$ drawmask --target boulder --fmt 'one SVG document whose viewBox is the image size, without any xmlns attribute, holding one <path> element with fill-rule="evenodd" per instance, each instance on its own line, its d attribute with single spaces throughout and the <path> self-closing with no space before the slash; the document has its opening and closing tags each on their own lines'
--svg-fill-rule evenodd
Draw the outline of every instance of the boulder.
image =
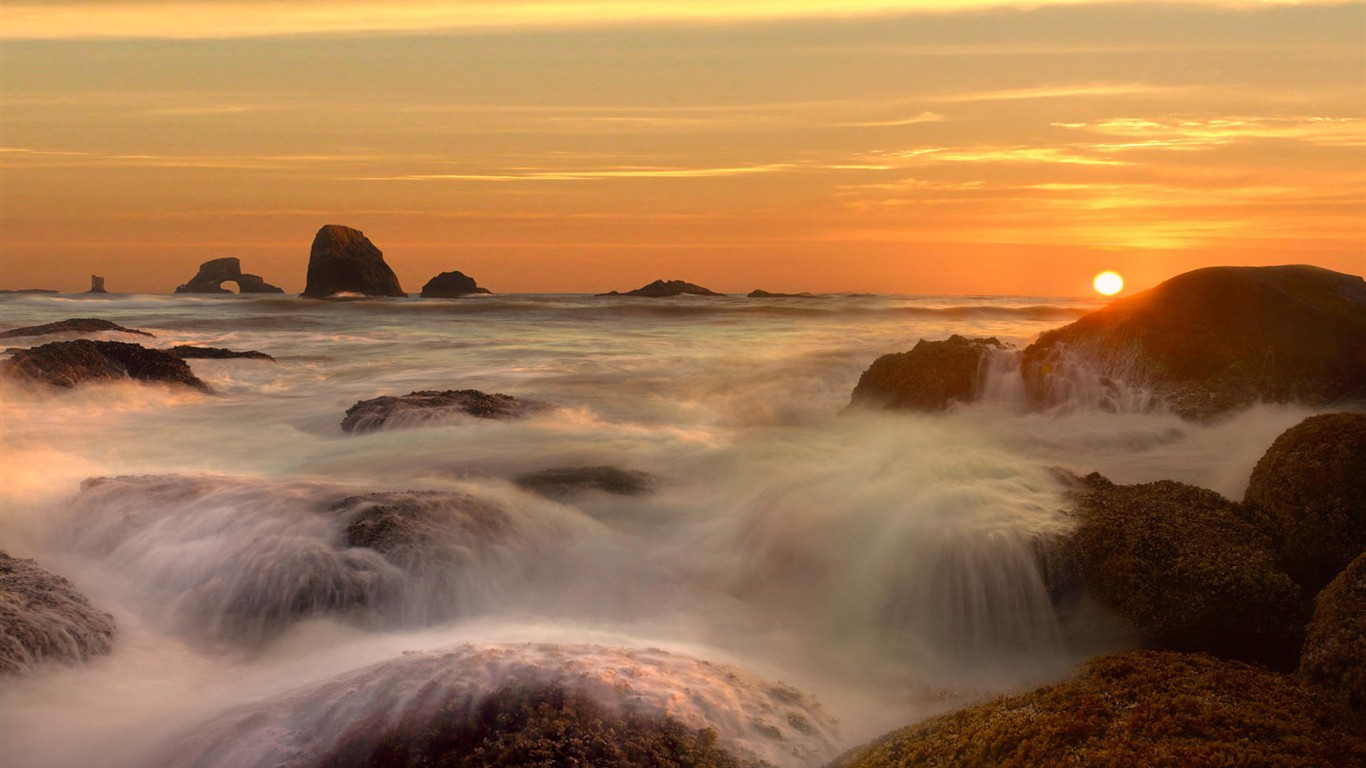
<svg viewBox="0 0 1366 768">
<path fill-rule="evenodd" d="M 115 625 L 111 616 L 98 610 L 64 578 L 48 572 L 32 560 L 14 558 L 0 550 L 0 674 L 21 673 L 46 660 L 79 661 L 110 652 Z"/>
<path fill-rule="evenodd" d="M 581 466 L 577 467 L 558 467 L 518 476 L 514 481 L 520 487 L 546 497 L 557 499 L 566 498 L 581 492 L 594 490 L 616 495 L 633 496 L 646 495 L 654 490 L 657 482 L 653 476 L 644 472 L 623 469 L 611 466 Z"/>
<path fill-rule="evenodd" d="M 489 290 L 478 286 L 475 280 L 459 271 L 442 272 L 430 280 L 423 286 L 420 297 L 425 298 L 456 298 L 467 295 L 476 294 L 492 294 Z"/>
<path fill-rule="evenodd" d="M 1299 673 L 1312 683 L 1330 692 L 1357 712 L 1366 713 L 1366 553 L 1352 561 L 1317 597 L 1314 615 L 1308 627 L 1299 667 Z"/>
<path fill-rule="evenodd" d="M 1150 290 L 1114 302 L 1066 326 L 1046 332 L 1024 351 L 1022 371 L 1031 399 L 1045 408 L 1068 398 L 1075 376 L 1087 375 L 1118 380 L 1128 387 L 1144 390 L 1185 418 L 1206 419 L 1261 401 L 1323 404 L 1366 395 L 1366 282 L 1360 277 L 1304 265 L 1269 267 L 1211 267 L 1181 274 Z"/>
<path fill-rule="evenodd" d="M 407 297 L 393 271 L 385 262 L 381 251 L 360 231 L 339 225 L 325 225 L 317 233 L 311 247 L 304 297 L 323 298 L 342 293 L 355 293 L 371 296 Z"/>
<path fill-rule="evenodd" d="M 152 337 L 153 334 L 140 330 L 127 328 L 106 320 L 93 318 L 76 318 L 41 325 L 17 328 L 0 333 L 0 338 L 9 338 L 39 336 L 63 333 L 80 333 L 117 332 Z"/>
<path fill-rule="evenodd" d="M 504 420 L 518 418 L 545 406 L 528 402 L 500 393 L 490 394 L 471 389 L 440 391 L 417 391 L 401 396 L 384 396 L 358 402 L 346 411 L 340 427 L 346 432 L 366 432 L 386 428 L 413 426 L 446 419 L 455 414 L 485 419 Z"/>
<path fill-rule="evenodd" d="M 108 341 L 74 340 L 50 343 L 17 352 L 10 358 L 0 363 L 0 372 L 9 377 L 66 388 L 93 381 L 135 380 L 184 386 L 204 392 L 211 391 L 209 386 L 197 377 L 183 360 L 165 351 L 145 348 L 137 344 Z"/>
<path fill-rule="evenodd" d="M 1289 669 L 1296 665 L 1305 617 L 1297 585 L 1277 565 L 1269 541 L 1241 517 L 1235 504 L 1212 491 L 1172 481 L 1122 486 L 1093 473 L 1085 479 L 1085 489 L 1071 493 L 1080 522 L 1072 540 L 1085 589 L 1132 623 L 1149 645 L 1180 651 L 1197 651 Z"/>
<path fill-rule="evenodd" d="M 164 351 L 181 359 L 256 359 L 274 361 L 273 356 L 255 350 L 235 351 L 223 348 L 193 346 L 189 345 L 178 345 Z"/>
<path fill-rule="evenodd" d="M 689 295 L 718 296 L 722 295 L 698 285 L 679 280 L 656 280 L 651 283 L 640 288 L 623 293 L 615 291 L 599 295 L 610 296 L 634 296 L 656 298 Z"/>
<path fill-rule="evenodd" d="M 985 362 L 991 352 L 1010 348 L 995 338 L 971 339 L 953 334 L 948 340 L 932 341 L 922 339 L 909 351 L 881 356 L 862 374 L 852 394 L 850 405 L 878 409 L 901 409 L 923 411 L 941 411 L 954 402 L 971 402 L 979 398 Z"/>
<path fill-rule="evenodd" d="M 1278 436 L 1253 470 L 1244 499 L 1245 514 L 1272 540 L 1282 566 L 1312 596 L 1366 549 L 1366 414 L 1345 412 L 1312 416 Z"/>
<path fill-rule="evenodd" d="M 832 768 L 903 768 L 911 766 L 990 766 L 994 768 L 1034 768 L 1038 766 L 1092 766 L 1098 768 L 1127 768 L 1131 766 L 1176 766 L 1206 768 L 1241 765 L 1277 768 L 1366 765 L 1366 741 L 1357 721 L 1343 709 L 1322 700 L 1315 690 L 1292 677 L 1237 662 L 1222 661 L 1200 654 L 1138 651 L 1093 659 L 1076 679 L 963 709 L 891 733 L 833 763 Z"/>
<path fill-rule="evenodd" d="M 746 296 L 749 298 L 815 298 L 814 294 L 808 292 L 792 293 L 777 293 L 765 291 L 761 289 L 755 289 Z"/>
<path fill-rule="evenodd" d="M 175 293 L 227 294 L 232 292 L 222 287 L 222 283 L 231 281 L 237 283 L 240 294 L 283 294 L 283 289 L 267 283 L 259 276 L 241 272 L 240 259 L 233 257 L 226 257 L 208 261 L 200 265 L 197 274 L 186 283 L 177 287 Z"/>
<path fill-rule="evenodd" d="M 91 274 L 91 288 L 85 293 L 92 294 L 104 294 L 108 293 L 105 287 L 105 277 L 95 275 Z"/>
</svg>

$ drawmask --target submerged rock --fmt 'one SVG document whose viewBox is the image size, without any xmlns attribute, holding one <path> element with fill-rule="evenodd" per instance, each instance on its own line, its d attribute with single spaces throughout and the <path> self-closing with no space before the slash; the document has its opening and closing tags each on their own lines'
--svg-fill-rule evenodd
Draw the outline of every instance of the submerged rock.
<svg viewBox="0 0 1366 768">
<path fill-rule="evenodd" d="M 1136 651 L 1093 660 L 1076 679 L 957 711 L 891 733 L 833 763 L 831 768 L 905 768 L 911 766 L 991 766 L 995 768 L 1028 768 L 1069 765 L 1122 768 L 1133 766 L 1178 766 L 1200 768 L 1241 765 L 1277 768 L 1366 765 L 1366 741 L 1357 721 L 1295 678 L 1241 663 L 1222 661 L 1200 654 Z"/>
<path fill-rule="evenodd" d="M 401 396 L 384 396 L 358 402 L 348 409 L 341 423 L 344 432 L 364 432 L 387 428 L 414 426 L 440 420 L 456 414 L 486 419 L 505 420 L 517 418 L 544 407 L 539 404 L 526 402 L 502 393 L 490 394 L 471 389 L 439 391 L 417 391 Z"/>
<path fill-rule="evenodd" d="M 1034 403 L 1047 407 L 1066 399 L 1074 383 L 1068 378 L 1080 371 L 1146 390 L 1186 419 L 1205 419 L 1261 401 L 1329 404 L 1347 397 L 1366 397 L 1366 282 L 1360 277 L 1304 265 L 1268 267 L 1212 267 L 1181 274 L 1147 291 L 1116 301 L 1064 327 L 1046 332 L 1024 351 L 1022 372 Z"/>
<path fill-rule="evenodd" d="M 259 276 L 242 272 L 239 259 L 235 257 L 226 257 L 208 261 L 200 265 L 198 272 L 188 282 L 177 287 L 174 293 L 227 294 L 232 292 L 222 287 L 223 282 L 236 282 L 241 294 L 284 294 L 283 289 L 267 283 Z"/>
<path fill-rule="evenodd" d="M 115 625 L 112 616 L 95 609 L 86 597 L 77 591 L 68 580 L 44 570 L 32 560 L 14 558 L 0 550 L 0 674 L 21 673 L 44 661 L 81 661 L 111 651 Z"/>
<path fill-rule="evenodd" d="M 1335 413 L 1310 417 L 1280 435 L 1259 461 L 1251 475 L 1244 500 L 1246 514 L 1272 540 L 1283 568 L 1312 595 L 1335 577 L 1350 562 L 1366 549 L 1366 413 Z"/>
<path fill-rule="evenodd" d="M 640 288 L 623 293 L 615 291 L 599 295 L 610 296 L 635 296 L 656 298 L 689 295 L 718 296 L 722 295 L 701 286 L 680 280 L 656 280 L 651 283 Z"/>
<path fill-rule="evenodd" d="M 648 473 L 609 466 L 582 466 L 578 467 L 558 467 L 518 476 L 514 481 L 518 486 L 549 498 L 565 498 L 584 491 L 595 490 L 617 495 L 638 496 L 653 492 L 657 484 L 656 479 Z"/>
<path fill-rule="evenodd" d="M 1317 597 L 1314 615 L 1308 627 L 1299 667 L 1300 674 L 1313 683 L 1323 688 L 1358 712 L 1366 713 L 1366 552 L 1351 562 Z"/>
<path fill-rule="evenodd" d="M 1214 492 L 1169 480 L 1123 487 L 1094 474 L 1086 478 L 1086 489 L 1073 493 L 1079 525 L 1072 542 L 1086 588 L 1132 623 L 1150 644 L 1171 650 L 1208 652 L 1221 657 L 1253 661 L 1288 669 L 1294 666 L 1300 645 L 1304 620 L 1298 586 L 1277 567 L 1269 542 L 1239 515 L 1236 505 Z"/>
<path fill-rule="evenodd" d="M 104 294 L 108 293 L 105 286 L 105 277 L 91 274 L 91 288 L 85 293 L 92 294 Z"/>
<path fill-rule="evenodd" d="M 116 332 L 153 337 L 149 332 L 124 327 L 110 321 L 94 318 L 74 318 L 66 320 L 35 326 L 17 328 L 0 333 L 0 338 L 12 338 L 50 335 L 62 333 L 83 333 Z"/>
<path fill-rule="evenodd" d="M 1009 349 L 996 338 L 972 339 L 953 334 L 945 341 L 931 341 L 922 339 L 909 351 L 881 356 L 862 374 L 852 394 L 850 405 L 878 409 L 901 409 L 923 411 L 942 411 L 954 402 L 972 402 L 979 397 L 985 360 L 992 351 Z"/>
<path fill-rule="evenodd" d="M 393 270 L 385 262 L 381 251 L 360 231 L 339 225 L 325 225 L 317 232 L 311 248 L 306 287 L 302 295 L 311 298 L 323 298 L 342 293 L 357 293 L 370 296 L 406 297 Z"/>
<path fill-rule="evenodd" d="M 137 344 L 107 341 L 75 340 L 50 343 L 16 352 L 12 357 L 0 363 L 0 372 L 13 378 L 67 388 L 93 381 L 133 380 L 184 386 L 204 392 L 211 391 L 209 386 L 197 377 L 183 360 L 165 351 L 145 348 Z"/>
<path fill-rule="evenodd" d="M 235 351 L 223 348 L 193 346 L 189 345 L 178 345 L 164 351 L 181 359 L 257 359 L 274 361 L 273 356 L 255 350 Z"/>
<path fill-rule="evenodd" d="M 425 298 L 454 298 L 474 294 L 492 294 L 489 290 L 478 286 L 475 280 L 459 271 L 442 272 L 430 280 L 423 286 L 420 297 Z"/>
</svg>

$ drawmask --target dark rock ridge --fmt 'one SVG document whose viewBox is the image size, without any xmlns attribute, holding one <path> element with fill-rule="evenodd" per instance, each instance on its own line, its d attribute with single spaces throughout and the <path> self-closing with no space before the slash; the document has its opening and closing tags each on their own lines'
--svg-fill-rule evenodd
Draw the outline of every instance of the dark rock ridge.
<svg viewBox="0 0 1366 768">
<path fill-rule="evenodd" d="M 94 294 L 103 294 L 108 293 L 105 287 L 105 277 L 95 275 L 91 274 L 91 288 L 85 293 Z"/>
<path fill-rule="evenodd" d="M 1268 267 L 1211 267 L 1181 274 L 1147 291 L 1119 300 L 1064 327 L 1046 332 L 1024 351 L 1022 371 L 1033 403 L 1046 408 L 1067 398 L 1070 378 L 1079 368 L 1144 389 L 1185 418 L 1206 419 L 1260 401 L 1297 401 L 1312 405 L 1330 404 L 1345 398 L 1366 396 L 1366 282 L 1361 277 L 1305 265 Z"/>
<path fill-rule="evenodd" d="M 1282 567 L 1312 595 L 1334 578 L 1347 564 L 1366 550 L 1366 414 L 1345 412 L 1312 416 L 1278 436 L 1253 470 L 1244 499 L 1245 513 L 1272 541 Z"/>
<path fill-rule="evenodd" d="M 638 496 L 653 492 L 657 484 L 655 478 L 648 473 L 609 466 L 581 466 L 552 468 L 518 476 L 514 481 L 518 486 L 549 498 L 566 498 L 581 492 L 595 490 L 617 495 Z"/>
<path fill-rule="evenodd" d="M 633 296 L 657 298 L 684 295 L 718 296 L 722 295 L 701 286 L 680 280 L 656 280 L 653 282 L 640 288 L 623 293 L 615 291 L 599 295 L 608 296 Z"/>
<path fill-rule="evenodd" d="M 1199 651 L 1291 670 L 1297 661 L 1305 618 L 1298 587 L 1278 566 L 1268 541 L 1240 516 L 1237 505 L 1212 491 L 1168 480 L 1124 487 L 1093 473 L 1084 480 L 1084 489 L 1072 493 L 1079 524 L 1072 541 L 1085 588 L 1133 624 L 1148 645 L 1174 650 Z"/>
<path fill-rule="evenodd" d="M 438 391 L 417 391 L 401 396 L 384 396 L 358 402 L 348 409 L 341 423 L 344 432 L 366 432 L 388 427 L 415 426 L 456 414 L 480 418 L 502 420 L 517 418 L 544 407 L 540 404 L 527 402 L 502 393 L 490 394 L 471 389 Z"/>
<path fill-rule="evenodd" d="M 954 334 L 948 340 L 932 341 L 922 339 L 909 351 L 881 356 L 862 374 L 852 394 L 850 405 L 878 409 L 905 409 L 923 411 L 945 410 L 952 402 L 971 402 L 977 399 L 987 356 L 996 350 L 1009 349 L 996 338 L 970 339 Z"/>
<path fill-rule="evenodd" d="M 254 350 L 240 351 L 235 351 L 223 348 L 193 346 L 189 345 L 178 345 L 164 350 L 170 354 L 181 359 L 256 359 L 272 361 L 276 360 L 271 355 Z"/>
<path fill-rule="evenodd" d="M 492 294 L 489 290 L 478 286 L 475 280 L 459 271 L 442 272 L 430 280 L 423 286 L 420 297 L 425 298 L 456 298 L 467 295 L 476 294 Z"/>
<path fill-rule="evenodd" d="M 749 298 L 816 298 L 815 294 L 809 292 L 791 293 L 777 293 L 765 291 L 761 289 L 755 289 L 746 296 Z"/>
<path fill-rule="evenodd" d="M 21 673 L 46 660 L 79 661 L 110 652 L 115 628 L 113 617 L 98 610 L 64 578 L 48 572 L 32 560 L 14 558 L 0 550 L 0 674 Z"/>
<path fill-rule="evenodd" d="M 180 385 L 205 392 L 211 391 L 209 386 L 197 377 L 183 360 L 165 351 L 145 348 L 137 344 L 107 341 L 75 340 L 50 343 L 17 352 L 10 358 L 0 363 L 0 372 L 10 377 L 66 388 L 93 381 L 132 380 Z"/>
<path fill-rule="evenodd" d="M 26 289 L 0 289 L 0 294 L 56 294 L 61 292 L 55 289 L 31 288 Z"/>
<path fill-rule="evenodd" d="M 17 328 L 0 333 L 0 338 L 27 337 L 67 333 L 119 332 L 150 337 L 154 334 L 139 330 L 127 328 L 106 320 L 91 318 L 76 318 L 41 325 Z"/>
<path fill-rule="evenodd" d="M 1301 675 L 1311 682 L 1323 688 L 1358 712 L 1366 713 L 1366 552 L 1354 559 L 1318 596 L 1314 615 L 1308 627 L 1299 669 Z"/>
<path fill-rule="evenodd" d="M 340 293 L 355 293 L 372 296 L 406 297 L 394 272 L 385 262 L 381 251 L 360 231 L 339 225 L 325 225 L 317 233 L 311 247 L 306 286 L 302 296 L 312 298 L 324 298 Z"/>
<path fill-rule="evenodd" d="M 260 276 L 242 272 L 239 259 L 235 257 L 226 257 L 208 261 L 200 265 L 198 273 L 186 283 L 177 287 L 175 293 L 227 294 L 232 292 L 222 287 L 222 283 L 231 281 L 237 283 L 240 294 L 284 294 L 283 289 L 267 283 Z"/>
<path fill-rule="evenodd" d="M 1133 766 L 1178 766 L 1198 768 L 1238 765 L 1278 768 L 1366 765 L 1366 741 L 1359 720 L 1293 677 L 1237 662 L 1220 661 L 1201 654 L 1136 651 L 1092 660 L 1078 678 L 954 712 L 891 733 L 831 764 L 831 768 L 908 768 L 912 766 L 989 766 L 993 768 L 1030 768 L 1065 765 L 1122 768 Z"/>
</svg>

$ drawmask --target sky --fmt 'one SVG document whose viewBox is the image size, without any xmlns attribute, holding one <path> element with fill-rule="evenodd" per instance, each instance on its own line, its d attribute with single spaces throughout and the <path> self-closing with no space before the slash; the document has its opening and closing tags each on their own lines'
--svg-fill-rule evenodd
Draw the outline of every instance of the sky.
<svg viewBox="0 0 1366 768">
<path fill-rule="evenodd" d="M 325 223 L 364 230 L 411 293 L 439 271 L 461 270 L 495 292 L 595 292 L 633 289 L 657 278 L 689 280 L 722 292 L 785 291 L 1068 296 L 1089 294 L 1093 275 L 1110 268 L 1126 276 L 1128 294 L 1202 265 L 1309 263 L 1356 274 L 1366 273 L 1366 2 L 988 2 L 984 0 L 497 0 L 362 2 L 334 0 L 6 0 L 0 8 L 0 287 L 84 290 L 95 272 L 116 292 L 170 292 L 210 259 L 236 255 L 246 270 L 292 292 L 302 291 L 312 235 Z"/>
</svg>

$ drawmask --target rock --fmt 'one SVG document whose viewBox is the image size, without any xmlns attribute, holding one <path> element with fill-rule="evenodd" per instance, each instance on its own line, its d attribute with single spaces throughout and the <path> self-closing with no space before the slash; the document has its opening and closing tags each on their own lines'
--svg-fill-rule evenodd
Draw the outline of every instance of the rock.
<svg viewBox="0 0 1366 768">
<path fill-rule="evenodd" d="M 235 351 L 223 348 L 205 347 L 186 345 L 177 345 L 164 351 L 181 359 L 258 359 L 271 361 L 275 360 L 272 356 L 255 350 Z"/>
<path fill-rule="evenodd" d="M 242 273 L 239 259 L 234 257 L 226 257 L 208 261 L 200 265 L 197 274 L 186 283 L 177 287 L 175 293 L 227 294 L 232 292 L 222 287 L 222 282 L 237 282 L 240 294 L 284 294 L 283 289 L 266 283 L 260 276 Z"/>
<path fill-rule="evenodd" d="M 1312 683 L 1330 692 L 1357 712 L 1366 712 L 1366 553 L 1352 561 L 1317 597 L 1314 615 L 1308 627 L 1299 667 L 1300 674 Z"/>
<path fill-rule="evenodd" d="M 311 298 L 324 298 L 340 293 L 357 293 L 369 296 L 407 297 L 393 271 L 385 262 L 382 253 L 362 232 L 339 225 L 325 225 L 318 231 L 312 244 L 307 274 L 306 287 L 302 295 Z"/>
<path fill-rule="evenodd" d="M 749 298 L 815 298 L 814 294 L 808 292 L 794 293 L 775 293 L 766 291 L 759 289 L 755 289 L 746 296 Z"/>
<path fill-rule="evenodd" d="M 61 292 L 54 289 L 29 288 L 27 289 L 0 289 L 0 294 L 56 294 Z"/>
<path fill-rule="evenodd" d="M 1366 765 L 1366 739 L 1352 715 L 1326 702 L 1298 679 L 1241 663 L 1222 661 L 1200 654 L 1137 651 L 1093 659 L 1076 679 L 960 710 L 891 733 L 833 763 L 832 768 L 899 768 L 913 766 L 990 766 L 994 768 L 1034 768 L 1038 766 L 1177 766 L 1200 768 L 1241 765 L 1277 768 Z"/>
<path fill-rule="evenodd" d="M 6 376 L 67 388 L 88 382 L 132 379 L 147 382 L 157 382 L 189 387 L 204 392 L 211 392 L 210 387 L 197 377 L 184 361 L 162 350 L 150 349 L 131 343 L 107 341 L 74 340 L 50 343 L 17 352 L 10 358 L 0 363 L 0 369 Z"/>
<path fill-rule="evenodd" d="M 459 271 L 441 273 L 430 280 L 423 286 L 420 297 L 425 298 L 454 298 L 474 294 L 492 294 L 489 290 L 478 286 L 475 280 Z"/>
<path fill-rule="evenodd" d="M 653 476 L 644 472 L 623 469 L 611 466 L 582 466 L 578 467 L 558 467 L 518 476 L 514 481 L 518 486 L 549 498 L 558 499 L 565 498 L 584 491 L 595 490 L 617 495 L 638 496 L 652 493 L 657 483 Z"/>
<path fill-rule="evenodd" d="M 36 326 L 22 327 L 0 333 L 0 338 L 30 337 L 63 333 L 83 333 L 116 332 L 153 337 L 153 334 L 140 330 L 127 328 L 106 320 L 91 318 L 76 318 Z"/>
<path fill-rule="evenodd" d="M 850 405 L 878 409 L 902 409 L 922 411 L 942 411 L 953 402 L 972 402 L 979 397 L 985 360 L 995 350 L 1009 349 L 996 338 L 970 339 L 953 334 L 949 339 L 941 341 L 920 340 L 911 351 L 880 356 L 862 375 L 852 393 Z"/>
<path fill-rule="evenodd" d="M 1341 412 L 1310 417 L 1280 435 L 1254 467 L 1244 499 L 1246 515 L 1272 540 L 1282 566 L 1312 596 L 1366 549 L 1366 414 Z"/>
<path fill-rule="evenodd" d="M 104 294 L 108 293 L 105 287 L 105 277 L 95 275 L 91 274 L 91 288 L 85 293 L 94 294 Z"/>
<path fill-rule="evenodd" d="M 346 432 L 366 432 L 386 428 L 414 426 L 460 414 L 479 418 L 501 420 L 518 418 L 543 407 L 539 404 L 522 401 L 502 393 L 489 394 L 472 389 L 453 391 L 416 391 L 403 396 L 384 396 L 358 402 L 347 410 L 340 427 Z"/>
<path fill-rule="evenodd" d="M 1278 568 L 1269 542 L 1239 515 L 1237 505 L 1212 491 L 1168 480 L 1122 487 L 1094 474 L 1086 478 L 1086 490 L 1072 493 L 1080 523 L 1072 540 L 1086 589 L 1133 624 L 1149 645 L 1180 651 L 1202 651 L 1226 658 L 1254 661 L 1281 668 L 1294 668 L 1305 618 L 1297 585 Z"/>
<path fill-rule="evenodd" d="M 1366 286 L 1361 277 L 1303 265 L 1268 267 L 1213 267 L 1187 272 L 1139 294 L 1115 301 L 1065 327 L 1046 332 L 1024 351 L 1022 371 L 1032 400 L 1045 407 L 1068 397 L 1069 378 L 1082 372 L 1123 381 L 1129 387 L 1146 390 L 1186 419 L 1206 419 L 1261 401 L 1323 404 L 1366 395 Z"/>
<path fill-rule="evenodd" d="M 679 280 L 657 280 L 649 284 L 634 290 L 623 293 L 615 291 L 599 295 L 608 296 L 635 296 L 656 298 L 683 295 L 719 296 L 724 294 L 719 294 L 698 285 Z"/>
<path fill-rule="evenodd" d="M 46 660 L 79 661 L 110 652 L 115 626 L 112 617 L 93 608 L 88 599 L 74 588 L 68 580 L 44 570 L 32 560 L 14 558 L 0 550 L 0 674 L 21 673 Z"/>
</svg>

